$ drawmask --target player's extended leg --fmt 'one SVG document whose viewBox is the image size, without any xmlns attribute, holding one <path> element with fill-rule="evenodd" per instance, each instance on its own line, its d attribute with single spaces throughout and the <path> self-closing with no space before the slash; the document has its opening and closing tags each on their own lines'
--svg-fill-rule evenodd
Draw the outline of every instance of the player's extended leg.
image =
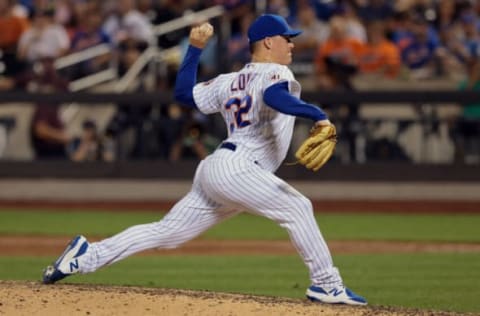
<svg viewBox="0 0 480 316">
<path fill-rule="evenodd" d="M 89 255 L 84 262 L 80 272 L 84 273 L 88 272 L 92 272 L 103 266 L 111 264 L 127 257 L 133 254 L 144 250 L 156 248 L 161 249 L 168 249 L 175 248 L 188 241 L 196 237 L 209 228 L 223 220 L 236 214 L 236 211 L 221 209 L 219 205 L 209 200 L 199 191 L 194 190 L 189 193 L 175 205 L 163 219 L 157 222 L 133 226 L 114 236 L 99 242 L 90 244 Z"/>
<path fill-rule="evenodd" d="M 204 168 L 203 187 L 206 193 L 226 205 L 240 205 L 254 213 L 271 219 L 287 230 L 293 244 L 309 269 L 312 286 L 309 290 L 325 289 L 327 291 L 336 290 L 333 294 L 326 293 L 328 297 L 320 299 L 329 303 L 342 303 L 363 305 L 367 303 L 361 298 L 357 301 L 345 297 L 347 289 L 343 287 L 343 283 L 337 268 L 333 266 L 331 255 L 314 217 L 312 204 L 308 199 L 284 181 L 255 164 L 238 159 L 218 159 L 212 158 Z M 235 170 L 234 174 L 225 174 L 224 170 Z M 340 291 L 343 291 L 342 301 L 337 301 L 340 297 Z M 348 290 L 352 298 L 355 294 Z M 329 302 L 330 296 L 334 298 Z"/>
<path fill-rule="evenodd" d="M 214 225 L 238 213 L 238 211 L 224 208 L 210 199 L 200 190 L 199 186 L 194 184 L 192 190 L 171 209 L 161 221 L 133 226 L 107 239 L 89 244 L 81 235 L 73 240 L 65 252 L 54 265 L 48 267 L 43 277 L 43 283 L 53 283 L 71 274 L 92 272 L 106 265 L 112 264 L 133 254 L 145 250 L 155 248 L 167 249 L 176 247 L 192 239 Z"/>
</svg>

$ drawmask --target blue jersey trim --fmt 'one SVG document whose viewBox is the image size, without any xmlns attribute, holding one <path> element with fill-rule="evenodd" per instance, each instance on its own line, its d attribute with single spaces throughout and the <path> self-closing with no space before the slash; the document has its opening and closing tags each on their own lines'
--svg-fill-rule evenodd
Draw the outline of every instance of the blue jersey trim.
<svg viewBox="0 0 480 316">
<path fill-rule="evenodd" d="M 197 109 L 198 108 L 194 100 L 193 93 L 193 89 L 196 83 L 197 79 L 197 70 L 199 63 L 201 53 L 202 49 L 189 45 L 188 49 L 181 65 L 177 74 L 174 92 L 175 99 L 182 104 L 192 108 Z"/>
<path fill-rule="evenodd" d="M 263 99 L 266 104 L 272 108 L 282 113 L 310 119 L 316 121 L 328 119 L 327 115 L 317 106 L 309 104 L 289 93 L 288 82 L 280 82 L 269 87 L 264 91 Z"/>
</svg>

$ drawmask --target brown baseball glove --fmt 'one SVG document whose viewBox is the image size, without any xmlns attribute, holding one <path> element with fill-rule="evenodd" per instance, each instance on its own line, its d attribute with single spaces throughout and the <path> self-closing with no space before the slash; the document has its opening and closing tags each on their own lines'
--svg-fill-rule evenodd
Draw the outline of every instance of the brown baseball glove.
<svg viewBox="0 0 480 316">
<path fill-rule="evenodd" d="M 304 141 L 298 150 L 296 151 L 295 155 L 299 163 L 303 165 L 308 169 L 315 171 L 319 170 L 329 159 L 333 155 L 337 140 L 337 136 L 335 126 L 330 124 L 331 125 L 318 125 L 313 127 L 308 138 Z"/>
</svg>

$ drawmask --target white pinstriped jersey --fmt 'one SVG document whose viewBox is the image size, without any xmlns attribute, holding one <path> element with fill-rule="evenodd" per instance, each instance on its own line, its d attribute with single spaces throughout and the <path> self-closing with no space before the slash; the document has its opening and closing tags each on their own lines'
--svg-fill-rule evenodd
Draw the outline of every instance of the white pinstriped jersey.
<svg viewBox="0 0 480 316">
<path fill-rule="evenodd" d="M 228 130 L 228 137 L 226 141 L 233 143 L 237 146 L 236 153 L 247 159 L 256 161 L 264 168 L 271 171 L 275 171 L 285 158 L 291 141 L 295 119 L 295 117 L 278 112 L 265 104 L 263 100 L 264 91 L 272 84 L 288 81 L 290 93 L 296 97 L 300 97 L 301 87 L 288 67 L 273 63 L 248 63 L 239 71 L 221 75 L 209 81 L 197 84 L 193 91 L 194 99 L 200 111 L 206 114 L 220 112 L 225 120 Z"/>
</svg>

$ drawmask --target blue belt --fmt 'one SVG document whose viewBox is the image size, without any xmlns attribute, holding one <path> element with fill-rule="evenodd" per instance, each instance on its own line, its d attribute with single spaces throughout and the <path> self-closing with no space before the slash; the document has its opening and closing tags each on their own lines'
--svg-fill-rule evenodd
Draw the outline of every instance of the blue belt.
<svg viewBox="0 0 480 316">
<path fill-rule="evenodd" d="M 220 146 L 220 148 L 229 149 L 227 150 L 235 151 L 237 147 L 236 145 L 230 142 L 223 142 Z"/>
<path fill-rule="evenodd" d="M 224 142 L 218 147 L 220 148 L 229 149 L 227 150 L 235 151 L 237 147 L 237 145 L 230 142 Z M 254 163 L 258 165 L 259 165 L 258 161 L 255 160 Z"/>
</svg>

